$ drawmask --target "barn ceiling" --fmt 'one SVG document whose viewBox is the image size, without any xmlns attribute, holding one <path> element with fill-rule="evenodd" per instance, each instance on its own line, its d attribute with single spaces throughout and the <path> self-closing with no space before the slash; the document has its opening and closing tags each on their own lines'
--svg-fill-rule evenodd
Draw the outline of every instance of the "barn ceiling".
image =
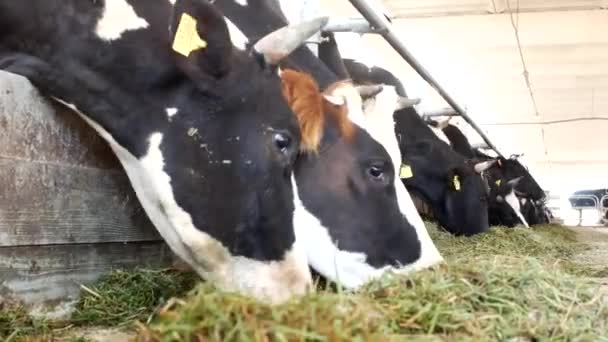
<svg viewBox="0 0 608 342">
<path fill-rule="evenodd" d="M 608 8 L 608 1 L 604 0 L 514 0 L 509 1 L 505 0 L 395 0 L 382 0 L 383 5 L 389 12 L 391 17 L 396 18 L 431 17 L 443 16 L 474 15 L 503 13 L 511 7 L 515 8 L 519 7 L 520 12 L 558 11 L 585 10 Z"/>
</svg>

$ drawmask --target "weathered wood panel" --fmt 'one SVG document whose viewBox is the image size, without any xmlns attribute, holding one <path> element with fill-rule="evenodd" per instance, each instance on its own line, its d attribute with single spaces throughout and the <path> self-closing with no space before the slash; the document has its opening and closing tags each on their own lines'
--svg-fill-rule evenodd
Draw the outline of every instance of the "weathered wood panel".
<svg viewBox="0 0 608 342">
<path fill-rule="evenodd" d="M 0 71 L 0 138 L 0 158 L 11 158 L 32 161 L 41 161 L 107 169 L 120 169 L 120 165 L 106 143 L 76 114 L 62 106 L 40 96 L 38 91 L 25 78 Z"/>
<path fill-rule="evenodd" d="M 80 293 L 80 284 L 88 284 L 104 273 L 116 268 L 151 267 L 165 267 L 171 264 L 174 257 L 169 248 L 163 242 L 150 242 L 146 243 L 132 243 L 126 244 L 120 243 L 69 245 L 13 247 L 0 247 L 0 303 L 4 299 L 19 300 L 27 304 L 39 304 L 52 301 L 63 301 L 73 299 Z"/>
<path fill-rule="evenodd" d="M 38 93 L 26 79 L 0 71 L 0 193 L 0 246 L 37 245 L 76 243 L 143 241 L 161 240 L 159 236 L 143 211 L 122 168 L 109 147 L 79 116 L 59 105 L 51 106 Z"/>
<path fill-rule="evenodd" d="M 125 190 L 130 188 L 128 181 L 121 171 L 104 170 L 95 168 L 85 168 L 58 164 L 38 163 L 16 160 L 0 159 L 0 181 L 3 190 L 0 194 L 0 246 L 38 245 L 78 243 L 145 241 L 159 241 L 160 237 L 140 206 L 134 193 Z"/>
<path fill-rule="evenodd" d="M 43 99 L 27 79 L 0 71 L 0 302 L 7 298 L 16 299 L 29 304 L 41 304 L 49 301 L 60 302 L 76 298 L 80 292 L 79 286 L 93 281 L 112 268 L 153 267 L 163 267 L 171 264 L 176 258 L 156 232 L 139 203 L 126 175 L 110 148 L 82 119 L 68 109 Z"/>
</svg>

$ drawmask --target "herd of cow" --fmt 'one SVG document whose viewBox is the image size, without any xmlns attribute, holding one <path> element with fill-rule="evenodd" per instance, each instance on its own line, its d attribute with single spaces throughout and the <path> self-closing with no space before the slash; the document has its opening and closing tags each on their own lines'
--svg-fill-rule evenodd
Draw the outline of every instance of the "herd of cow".
<svg viewBox="0 0 608 342">
<path fill-rule="evenodd" d="M 510 226 L 546 223 L 545 193 L 516 158 L 491 157 L 473 148 L 456 126 L 421 119 L 414 106 L 419 101 L 407 98 L 403 85 L 388 70 L 341 58 L 332 36 L 319 46 L 319 58 L 302 44 L 326 25 L 326 17 L 290 25 L 275 0 L 227 0 L 212 2 L 201 0 L 56 0 L 22 1 L 0 0 L 0 69 L 27 77 L 44 95 L 73 109 L 107 141 L 123 166 L 143 208 L 170 248 L 203 277 L 214 281 L 221 287 L 277 303 L 307 291 L 312 285 L 310 268 L 353 289 L 387 271 L 405 274 L 443 261 L 428 233 L 411 197 L 424 201 L 439 224 L 453 234 L 469 236 L 486 231 L 492 223 Z M 434 132 L 440 128 L 447 139 L 446 143 Z"/>
</svg>

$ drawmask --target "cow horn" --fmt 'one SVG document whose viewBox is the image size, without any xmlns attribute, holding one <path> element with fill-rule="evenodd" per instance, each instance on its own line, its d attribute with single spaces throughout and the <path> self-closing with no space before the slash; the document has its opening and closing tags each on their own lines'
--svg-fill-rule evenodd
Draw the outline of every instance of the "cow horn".
<svg viewBox="0 0 608 342">
<path fill-rule="evenodd" d="M 266 63 L 273 65 L 277 65 L 281 60 L 289 55 L 301 45 L 310 37 L 321 30 L 328 22 L 328 17 L 320 17 L 315 19 L 292 25 L 288 25 L 272 32 L 260 39 L 253 47 L 253 49 L 264 56 Z"/>
<path fill-rule="evenodd" d="M 441 121 L 437 121 L 437 125 L 435 127 L 441 130 L 445 129 L 448 126 L 451 119 L 451 117 L 447 117 L 449 118 Z"/>
<path fill-rule="evenodd" d="M 412 107 L 420 103 L 420 98 L 414 98 L 412 99 L 404 97 L 399 97 L 397 103 L 396 110 L 398 110 L 407 108 Z"/>
<path fill-rule="evenodd" d="M 508 181 L 507 184 L 512 187 L 518 186 L 517 185 L 523 178 L 523 176 L 519 176 L 521 177 L 518 177 Z"/>
<path fill-rule="evenodd" d="M 367 98 L 376 96 L 379 93 L 383 90 L 383 86 L 381 85 L 357 85 L 356 88 L 362 98 Z"/>
<path fill-rule="evenodd" d="M 480 162 L 476 164 L 475 164 L 474 168 L 475 172 L 480 174 L 482 172 L 488 169 L 492 166 L 493 166 L 496 161 L 497 160 L 492 160 L 490 161 Z"/>
</svg>

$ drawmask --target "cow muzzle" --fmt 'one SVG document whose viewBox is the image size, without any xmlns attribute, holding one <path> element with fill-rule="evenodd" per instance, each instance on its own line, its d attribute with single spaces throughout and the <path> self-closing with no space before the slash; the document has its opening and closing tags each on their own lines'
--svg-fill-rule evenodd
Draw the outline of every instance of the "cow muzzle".
<svg viewBox="0 0 608 342">
<path fill-rule="evenodd" d="M 293 249 L 287 252 L 282 260 L 274 261 L 260 261 L 238 256 L 233 258 L 225 265 L 215 271 L 211 277 L 222 290 L 237 292 L 271 304 L 280 304 L 292 298 L 304 295 L 312 290 L 312 279 L 306 255 L 294 245 Z"/>
</svg>

